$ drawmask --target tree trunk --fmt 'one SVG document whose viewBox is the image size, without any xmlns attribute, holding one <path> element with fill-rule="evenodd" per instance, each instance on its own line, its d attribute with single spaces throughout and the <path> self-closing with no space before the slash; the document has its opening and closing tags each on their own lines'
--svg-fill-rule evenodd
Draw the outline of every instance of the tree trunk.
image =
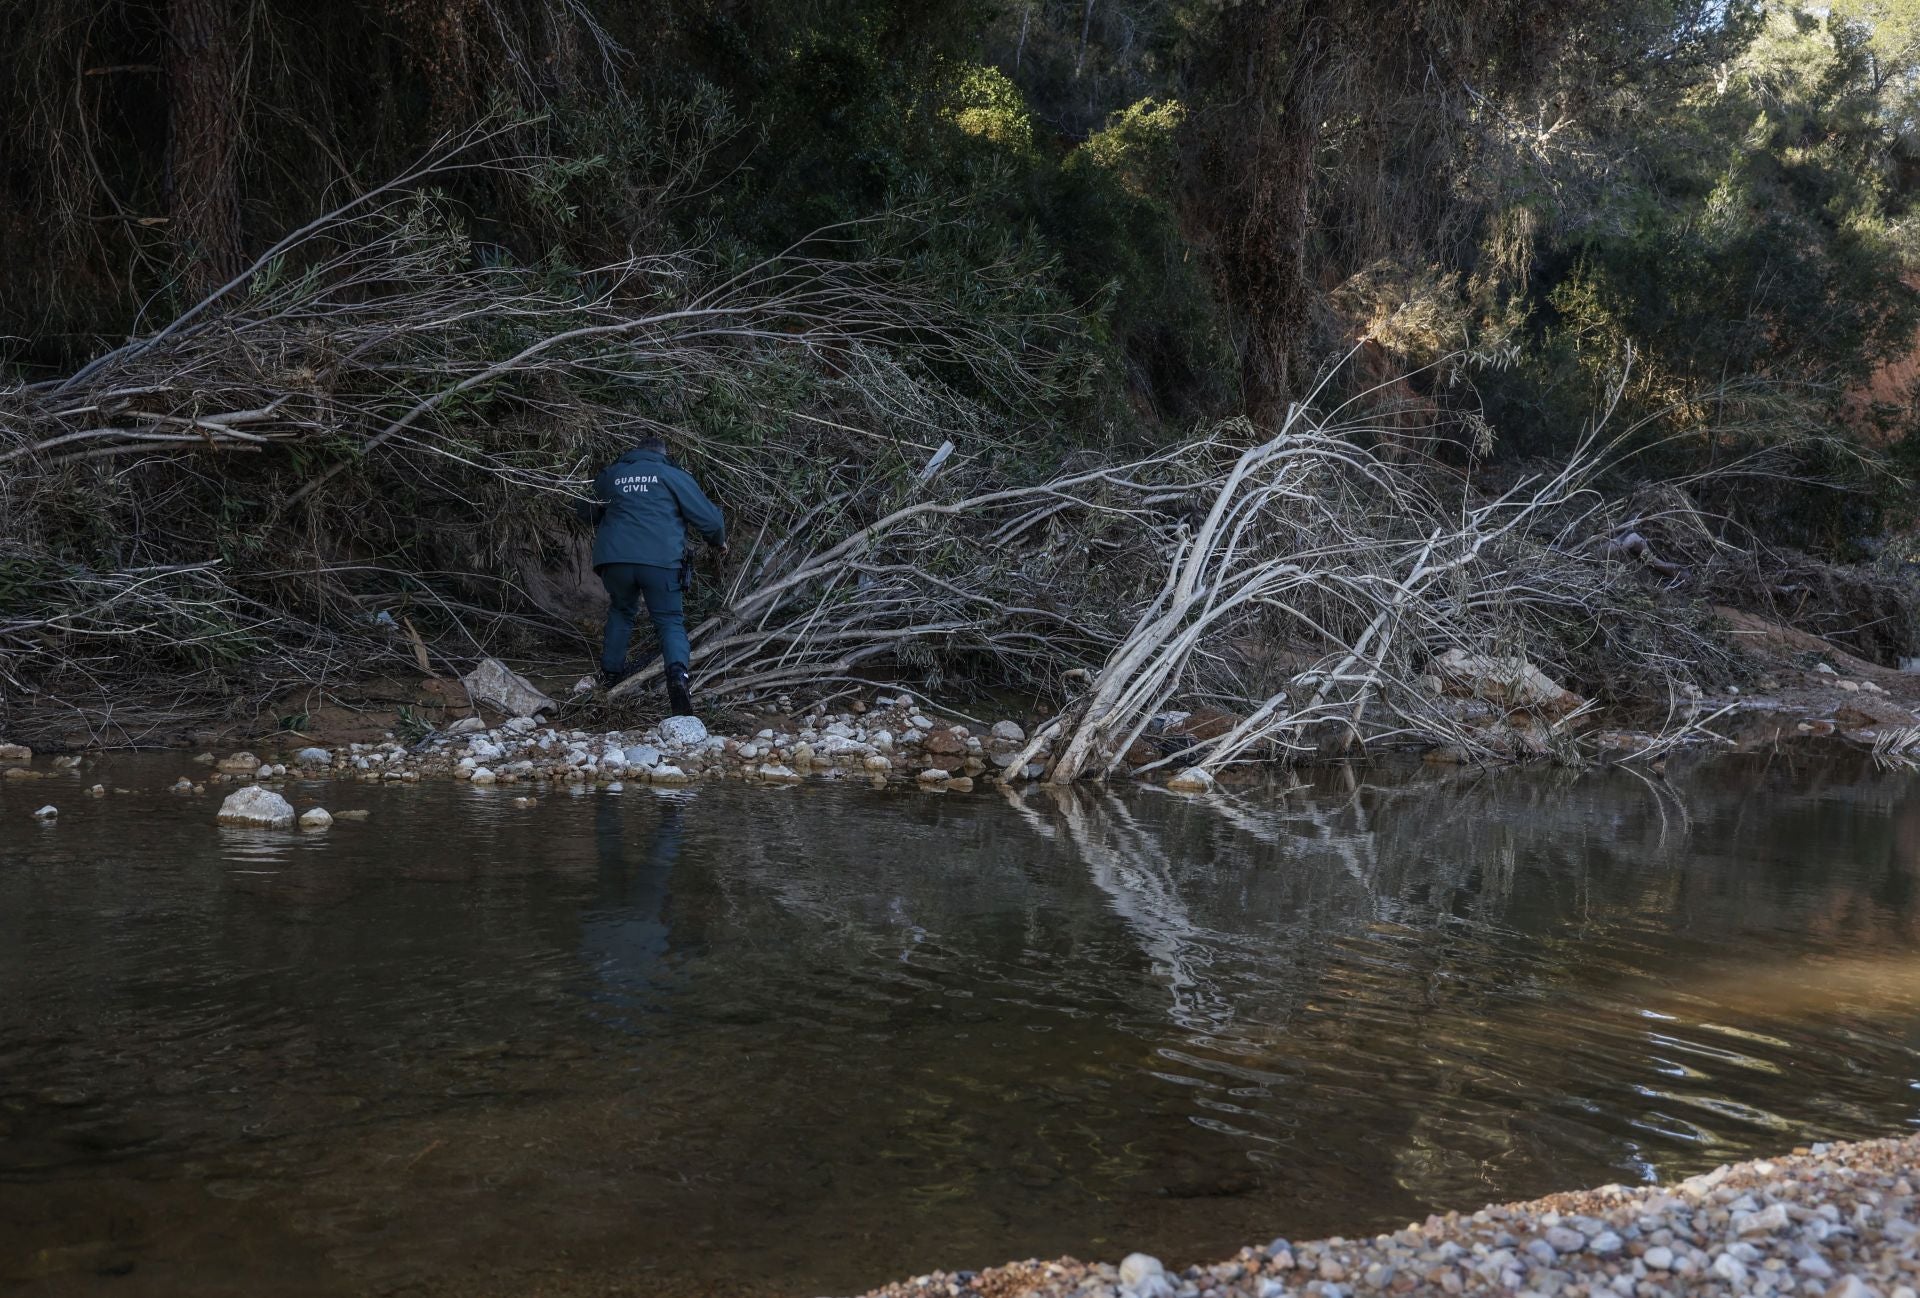
<svg viewBox="0 0 1920 1298">
<path fill-rule="evenodd" d="M 1256 146 L 1247 205 L 1225 251 L 1241 304 L 1245 330 L 1239 356 L 1245 413 L 1261 428 L 1278 427 L 1290 400 L 1304 394 L 1296 389 L 1307 381 L 1312 325 L 1310 306 L 1313 287 L 1308 271 L 1314 165 L 1319 139 L 1318 124 L 1283 109 L 1282 119 L 1265 130 Z"/>
<path fill-rule="evenodd" d="M 1200 200 L 1194 215 L 1209 235 L 1219 293 L 1236 318 L 1244 413 L 1262 427 L 1277 427 L 1309 373 L 1314 285 L 1308 272 L 1316 162 L 1321 138 L 1324 94 L 1321 51 L 1286 8 L 1244 5 L 1221 23 L 1208 69 L 1214 103 L 1199 137 L 1201 171 L 1191 192 Z"/>
<path fill-rule="evenodd" d="M 203 297 L 232 278 L 242 268 L 238 168 L 240 143 L 238 34 L 233 0 L 171 0 L 168 12 L 167 75 L 169 107 L 166 179 L 172 234 L 185 287 L 194 298 Z"/>
</svg>

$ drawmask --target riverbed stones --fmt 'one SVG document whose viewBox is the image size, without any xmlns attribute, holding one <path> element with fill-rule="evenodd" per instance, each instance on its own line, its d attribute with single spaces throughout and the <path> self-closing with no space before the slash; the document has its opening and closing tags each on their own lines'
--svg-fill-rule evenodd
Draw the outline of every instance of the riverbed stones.
<svg viewBox="0 0 1920 1298">
<path fill-rule="evenodd" d="M 468 778 L 470 783 L 481 786 L 489 786 L 495 784 L 498 778 L 497 774 L 489 768 L 481 766 L 473 769 Z"/>
<path fill-rule="evenodd" d="M 649 772 L 649 777 L 655 784 L 684 784 L 690 782 L 690 775 L 678 765 L 662 764 Z"/>
<path fill-rule="evenodd" d="M 1203 793 L 1211 790 L 1217 785 L 1214 777 L 1202 767 L 1192 767 L 1181 771 L 1168 780 L 1166 787 L 1176 792 Z"/>
<path fill-rule="evenodd" d="M 1428 1296 L 1490 1294 L 1614 1298 L 1744 1298 L 1748 1295 L 1805 1295 L 1809 1298 L 1915 1298 L 1920 1282 L 1920 1202 L 1913 1173 L 1920 1164 L 1920 1135 L 1841 1146 L 1816 1145 L 1793 1156 L 1724 1168 L 1680 1183 L 1577 1191 L 1538 1201 L 1428 1217 L 1390 1234 L 1243 1249 L 1226 1263 L 1164 1274 L 1177 1298 L 1355 1298 L 1377 1293 Z M 1120 1298 L 1154 1272 L 1142 1263 L 1123 1276 L 1113 1266 L 1063 1260 L 1012 1264 L 960 1279 L 940 1273 L 875 1290 L 869 1298 L 921 1298 L 933 1294 L 992 1294 L 996 1298 Z M 1546 1241 L 1563 1230 L 1579 1245 L 1559 1252 Z M 1769 1226 L 1741 1235 L 1736 1227 L 1763 1218 Z"/>
<path fill-rule="evenodd" d="M 321 747 L 313 746 L 300 749 L 294 755 L 295 762 L 302 766 L 330 766 L 333 759 L 332 751 Z"/>
<path fill-rule="evenodd" d="M 227 796 L 217 814 L 218 823 L 238 826 L 267 828 L 290 828 L 295 822 L 294 808 L 279 793 L 252 784 Z"/>
<path fill-rule="evenodd" d="M 659 765 L 665 757 L 660 749 L 650 744 L 639 744 L 624 748 L 621 755 L 627 766 L 634 768 L 648 769 Z"/>
<path fill-rule="evenodd" d="M 659 724 L 658 730 L 661 742 L 669 746 L 687 747 L 708 739 L 707 727 L 695 716 L 676 716 L 667 718 Z"/>
<path fill-rule="evenodd" d="M 330 813 L 323 808 L 315 807 L 301 814 L 298 822 L 301 828 L 307 830 L 319 830 L 329 828 L 335 820 Z"/>
<path fill-rule="evenodd" d="M 29 746 L 15 743 L 0 744 L 0 762 L 27 762 L 31 760 L 33 755 L 32 750 Z"/>
<path fill-rule="evenodd" d="M 1023 728 L 1011 720 L 1000 720 L 993 724 L 990 731 L 990 738 L 998 745 L 1018 744 L 1024 742 L 1027 736 Z"/>
<path fill-rule="evenodd" d="M 790 767 L 780 764 L 763 764 L 757 768 L 757 773 L 761 779 L 773 782 L 798 782 L 802 777 Z"/>
<path fill-rule="evenodd" d="M 48 804 L 37 809 L 33 814 L 36 819 L 45 820 L 53 820 L 59 815 L 58 808 L 52 804 Z"/>
<path fill-rule="evenodd" d="M 241 750 L 217 761 L 215 767 L 217 771 L 227 774 L 254 774 L 261 764 L 260 759 L 252 752 Z"/>
</svg>

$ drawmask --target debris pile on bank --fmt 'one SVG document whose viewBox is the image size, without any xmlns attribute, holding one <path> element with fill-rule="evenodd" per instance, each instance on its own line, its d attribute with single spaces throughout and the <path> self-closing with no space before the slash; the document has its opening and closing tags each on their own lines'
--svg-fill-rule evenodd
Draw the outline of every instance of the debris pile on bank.
<svg viewBox="0 0 1920 1298">
<path fill-rule="evenodd" d="M 1328 1239 L 1295 1245 L 1281 1238 L 1214 1265 L 1171 1270 L 1146 1254 L 1131 1255 L 1118 1264 L 1026 1261 L 979 1272 L 938 1272 L 872 1291 L 868 1298 L 1360 1298 L 1368 1294 L 1433 1295 L 1481 1294 L 1647 1298 L 1663 1295 L 1811 1295 L 1820 1298 L 1916 1298 L 1920 1281 L 1920 1136 L 1850 1144 L 1816 1145 L 1791 1157 L 1728 1166 L 1669 1186 L 1609 1187 L 1441 1216 L 1366 1240 Z"/>
</svg>

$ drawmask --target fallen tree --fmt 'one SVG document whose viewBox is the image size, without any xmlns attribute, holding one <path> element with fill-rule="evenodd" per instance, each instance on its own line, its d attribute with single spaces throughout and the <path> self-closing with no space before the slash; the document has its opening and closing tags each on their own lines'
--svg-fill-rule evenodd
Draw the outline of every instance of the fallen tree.
<svg viewBox="0 0 1920 1298">
<path fill-rule="evenodd" d="M 245 714 L 289 687 L 418 664 L 422 637 L 446 663 L 587 641 L 578 610 L 546 588 L 546 574 L 581 541 L 561 520 L 594 472 L 644 431 L 678 432 L 707 410 L 726 435 L 678 441 L 749 529 L 777 535 L 817 506 L 848 467 L 903 466 L 939 435 L 966 436 L 969 456 L 993 447 L 998 426 L 970 391 L 1031 418 L 1059 387 L 1064 323 L 1030 307 L 1016 261 L 972 266 L 963 291 L 915 263 L 928 232 L 960 214 L 918 210 L 820 231 L 780 256 L 740 263 L 701 247 L 637 255 L 582 271 L 523 265 L 472 242 L 434 185 L 456 171 L 483 167 L 500 184 L 525 179 L 514 160 L 473 161 L 492 136 L 466 138 L 294 231 L 201 301 L 67 375 L 0 385 L 0 725 L 81 727 L 97 742 L 143 742 L 173 717 L 207 709 Z M 769 395 L 787 408 L 765 418 Z"/>
</svg>

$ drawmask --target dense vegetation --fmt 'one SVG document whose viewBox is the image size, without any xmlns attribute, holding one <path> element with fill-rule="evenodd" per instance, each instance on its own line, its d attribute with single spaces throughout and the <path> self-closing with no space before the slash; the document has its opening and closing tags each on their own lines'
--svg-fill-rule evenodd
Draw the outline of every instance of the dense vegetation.
<svg viewBox="0 0 1920 1298">
<path fill-rule="evenodd" d="M 1569 455 L 1603 410 L 1630 437 L 1608 471 L 1620 495 L 1662 484 L 1639 529 L 1733 603 L 1796 590 L 1794 616 L 1881 658 L 1920 651 L 1885 550 L 1907 525 L 1914 433 L 1920 4 L 1856 0 L 1815 7 L 1708 0 L 1327 0 L 992 0 L 612 3 L 608 0 L 10 1 L 0 91 L 16 132 L 0 165 L 0 647 L 12 695 L 108 693 L 128 649 L 146 671 L 268 692 L 362 651 L 381 610 L 406 610 L 438 654 L 557 643 L 591 611 L 560 494 L 639 427 L 664 428 L 750 523 L 823 532 L 903 499 L 932 448 L 951 439 L 968 488 L 1027 481 L 1078 456 L 1153 454 L 1230 415 L 1266 430 L 1310 398 L 1377 455 L 1495 484 Z"/>
</svg>

